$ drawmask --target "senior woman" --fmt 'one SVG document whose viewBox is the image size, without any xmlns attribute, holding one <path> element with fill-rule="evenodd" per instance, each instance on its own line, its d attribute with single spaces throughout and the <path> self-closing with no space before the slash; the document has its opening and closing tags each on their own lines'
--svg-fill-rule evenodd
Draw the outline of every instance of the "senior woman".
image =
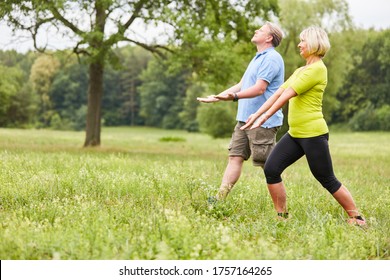
<svg viewBox="0 0 390 280">
<path fill-rule="evenodd" d="M 289 166 L 305 155 L 311 171 L 314 176 L 333 196 L 349 215 L 348 223 L 365 226 L 366 221 L 359 213 L 354 201 L 349 191 L 334 175 L 332 163 L 328 145 L 329 131 L 322 112 L 323 95 L 327 84 L 327 69 L 322 59 L 330 48 L 330 44 L 327 34 L 322 28 L 313 26 L 301 31 L 299 47 L 301 57 L 306 60 L 306 65 L 297 69 L 290 77 L 258 111 L 249 117 L 246 123 L 241 129 L 252 129 L 261 125 L 284 105 L 289 100 L 288 120 L 289 130 L 279 141 L 269 156 L 265 164 L 264 171 L 268 188 L 276 210 L 280 218 L 287 218 L 286 193 L 281 177 L 282 172 Z"/>
</svg>

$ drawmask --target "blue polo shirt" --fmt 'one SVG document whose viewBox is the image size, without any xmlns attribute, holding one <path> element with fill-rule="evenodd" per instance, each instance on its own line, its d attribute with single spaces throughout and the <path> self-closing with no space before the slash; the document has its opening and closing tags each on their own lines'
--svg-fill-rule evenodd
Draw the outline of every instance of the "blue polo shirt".
<svg viewBox="0 0 390 280">
<path fill-rule="evenodd" d="M 241 91 L 246 89 L 255 85 L 256 81 L 260 79 L 268 82 L 268 86 L 264 94 L 251 98 L 247 98 L 239 99 L 238 104 L 238 108 L 236 121 L 246 122 L 249 116 L 257 111 L 272 95 L 284 82 L 284 61 L 280 54 L 272 47 L 260 52 L 258 52 L 249 64 L 243 76 Z M 282 109 L 280 109 L 262 125 L 262 127 L 269 128 L 281 126 L 283 122 L 283 116 Z"/>
</svg>

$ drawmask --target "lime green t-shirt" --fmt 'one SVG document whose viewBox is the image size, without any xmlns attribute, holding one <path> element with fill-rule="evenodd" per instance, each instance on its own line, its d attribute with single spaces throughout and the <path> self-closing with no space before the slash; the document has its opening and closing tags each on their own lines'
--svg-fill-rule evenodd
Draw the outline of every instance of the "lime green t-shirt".
<svg viewBox="0 0 390 280">
<path fill-rule="evenodd" d="M 327 69 L 322 60 L 321 60 L 305 67 L 298 68 L 281 87 L 285 89 L 291 87 L 298 95 L 289 100 L 288 122 L 289 126 L 289 133 L 292 137 L 299 138 L 306 138 L 313 137 L 325 134 L 329 132 L 327 125 L 322 112 L 322 106 L 323 94 L 327 84 Z"/>
</svg>

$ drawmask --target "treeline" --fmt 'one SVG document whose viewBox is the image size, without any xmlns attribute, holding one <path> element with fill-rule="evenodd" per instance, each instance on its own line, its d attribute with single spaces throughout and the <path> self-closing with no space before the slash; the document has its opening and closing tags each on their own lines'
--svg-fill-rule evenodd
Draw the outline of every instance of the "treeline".
<svg viewBox="0 0 390 280">
<path fill-rule="evenodd" d="M 195 97 L 215 94 L 239 81 L 247 64 L 256 51 L 250 42 L 238 42 L 223 39 L 219 41 L 207 41 L 191 49 L 191 45 L 166 54 L 164 58 L 154 56 L 149 52 L 139 47 L 127 46 L 115 49 L 115 55 L 106 66 L 104 74 L 104 93 L 102 103 L 102 123 L 106 126 L 126 126 L 130 125 L 159 127 L 169 129 L 185 129 L 189 131 L 203 131 L 215 137 L 229 136 L 235 120 L 236 103 L 199 104 Z M 87 108 L 88 69 L 82 59 L 78 58 L 69 51 L 58 51 L 44 54 L 33 52 L 23 54 L 12 51 L 0 51 L 0 127 L 23 127 L 46 128 L 69 130 L 84 130 Z M 332 48 L 324 60 L 328 67 L 329 79 L 324 101 L 324 113 L 329 124 L 343 124 L 353 130 L 390 130 L 390 30 L 366 30 L 349 29 L 339 32 L 330 32 Z M 278 49 L 284 58 L 287 78 L 295 68 L 303 63 L 297 51 L 297 35 L 290 31 Z"/>
</svg>

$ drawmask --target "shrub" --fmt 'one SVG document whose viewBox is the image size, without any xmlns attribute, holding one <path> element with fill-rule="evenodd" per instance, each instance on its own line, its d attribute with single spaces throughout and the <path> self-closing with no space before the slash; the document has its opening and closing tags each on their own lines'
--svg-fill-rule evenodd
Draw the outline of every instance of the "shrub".
<svg viewBox="0 0 390 280">
<path fill-rule="evenodd" d="M 379 122 L 380 130 L 389 131 L 390 131 L 390 105 L 386 104 L 387 105 L 384 105 L 380 108 L 376 110 L 376 114 L 378 118 Z"/>
<path fill-rule="evenodd" d="M 186 140 L 185 138 L 181 137 L 170 136 L 167 136 L 159 138 L 159 141 L 162 142 L 185 142 Z"/>
<path fill-rule="evenodd" d="M 373 104 L 369 104 L 369 105 L 362 109 L 357 112 L 352 118 L 349 123 L 352 130 L 357 131 L 375 131 L 379 130 L 390 131 L 390 106 L 386 104 L 378 108 L 374 108 Z"/>
<path fill-rule="evenodd" d="M 199 106 L 198 110 L 197 119 L 199 124 L 199 128 L 201 132 L 211 135 L 214 138 L 223 138 L 231 136 L 235 123 L 235 114 L 231 112 L 226 104 L 220 103 L 212 104 L 206 104 L 203 106 Z"/>
</svg>

